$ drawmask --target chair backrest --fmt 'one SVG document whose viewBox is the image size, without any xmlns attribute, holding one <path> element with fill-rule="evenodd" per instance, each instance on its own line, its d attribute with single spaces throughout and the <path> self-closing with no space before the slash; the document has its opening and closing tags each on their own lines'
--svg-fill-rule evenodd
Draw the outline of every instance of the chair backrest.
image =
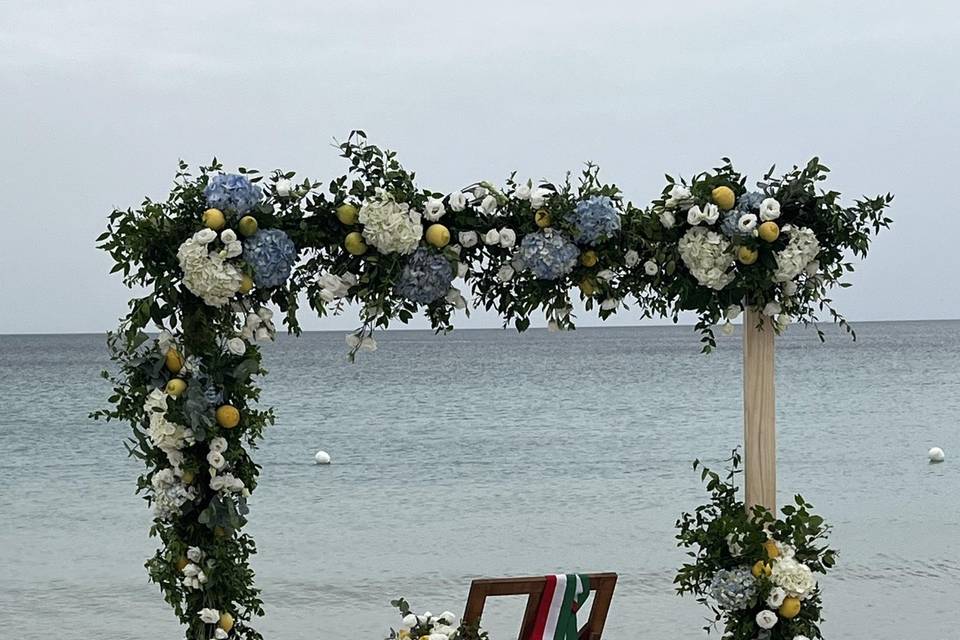
<svg viewBox="0 0 960 640">
<path fill-rule="evenodd" d="M 468 623 L 480 623 L 487 596 L 506 596 L 529 595 L 518 640 L 529 640 L 534 630 L 535 619 L 547 582 L 547 577 L 534 577 L 486 579 L 476 579 L 472 582 L 465 610 L 464 621 Z M 606 620 L 617 579 L 617 573 L 598 573 L 589 575 L 590 590 L 595 593 L 589 617 L 579 633 L 580 640 L 600 640 Z"/>
</svg>

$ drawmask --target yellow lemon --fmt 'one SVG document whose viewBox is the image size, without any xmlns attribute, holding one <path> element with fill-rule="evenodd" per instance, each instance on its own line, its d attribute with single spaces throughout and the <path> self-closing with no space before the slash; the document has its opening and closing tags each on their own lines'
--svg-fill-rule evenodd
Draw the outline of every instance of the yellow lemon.
<svg viewBox="0 0 960 640">
<path fill-rule="evenodd" d="M 759 237 L 767 242 L 773 242 L 779 237 L 780 230 L 777 224 L 772 221 L 768 221 L 761 224 L 758 229 Z"/>
<path fill-rule="evenodd" d="M 248 215 L 241 218 L 238 223 L 237 227 L 240 233 L 245 236 L 251 236 L 257 232 L 258 228 L 258 221 L 253 217 Z"/>
<path fill-rule="evenodd" d="M 397 638 L 400 640 L 409 640 L 410 636 L 410 634 L 409 630 L 403 629 L 401 629 L 398 633 Z"/>
<path fill-rule="evenodd" d="M 243 294 L 247 294 L 253 289 L 254 283 L 251 277 L 247 274 L 243 274 L 241 278 L 241 282 L 239 291 Z"/>
<path fill-rule="evenodd" d="M 439 224 L 432 224 L 427 230 L 425 236 L 426 241 L 431 245 L 437 248 L 444 248 L 450 241 L 450 233 L 446 226 Z"/>
<path fill-rule="evenodd" d="M 349 203 L 344 203 L 336 208 L 335 213 L 336 216 L 341 223 L 345 225 L 352 225 L 357 223 L 358 219 L 358 211 L 357 207 Z"/>
<path fill-rule="evenodd" d="M 754 577 L 758 578 L 763 575 L 770 576 L 772 572 L 772 568 L 761 560 L 756 562 L 752 567 L 751 572 Z"/>
<path fill-rule="evenodd" d="M 188 485 L 192 483 L 194 479 L 194 473 L 189 470 L 184 470 L 181 474 L 181 479 L 183 483 Z"/>
<path fill-rule="evenodd" d="M 781 617 L 788 619 L 791 619 L 795 617 L 799 614 L 801 607 L 801 603 L 799 599 L 795 597 L 789 596 L 784 599 L 784 600 L 778 610 Z"/>
<path fill-rule="evenodd" d="M 345 239 L 344 244 L 345 249 L 352 255 L 359 256 L 367 252 L 368 248 L 361 233 L 355 231 L 348 234 Z"/>
<path fill-rule="evenodd" d="M 763 545 L 764 548 L 767 554 L 768 558 L 772 559 L 776 558 L 780 556 L 780 551 L 775 541 L 773 540 L 767 540 Z"/>
<path fill-rule="evenodd" d="M 756 250 L 746 246 L 740 246 L 737 250 L 737 258 L 742 264 L 747 265 L 754 264 L 757 260 L 759 255 Z"/>
<path fill-rule="evenodd" d="M 182 572 L 182 570 L 186 567 L 189 562 L 186 557 L 180 556 L 176 561 L 175 565 L 177 570 Z"/>
<path fill-rule="evenodd" d="M 583 294 L 588 297 L 593 296 L 596 292 L 596 285 L 594 280 L 590 278 L 585 278 L 579 282 L 579 288 Z"/>
<path fill-rule="evenodd" d="M 589 250 L 581 254 L 580 259 L 581 264 L 586 267 L 592 267 L 596 265 L 598 261 L 598 257 L 595 251 Z"/>
<path fill-rule="evenodd" d="M 213 230 L 218 231 L 222 229 L 225 226 L 226 222 L 223 212 L 215 208 L 209 208 L 202 215 L 202 221 L 205 226 Z"/>
<path fill-rule="evenodd" d="M 167 352 L 165 358 L 165 366 L 170 372 L 176 374 L 182 369 L 184 362 L 182 357 L 176 349 L 170 348 Z"/>
<path fill-rule="evenodd" d="M 552 223 L 552 219 L 549 212 L 545 209 L 540 209 L 536 211 L 534 217 L 536 225 L 540 228 L 544 228 L 549 227 Z"/>
<path fill-rule="evenodd" d="M 225 612 L 220 615 L 219 623 L 219 627 L 225 631 L 228 632 L 233 628 L 234 624 L 234 618 L 229 612 Z"/>
<path fill-rule="evenodd" d="M 725 210 L 732 209 L 735 203 L 735 195 L 732 189 L 726 186 L 720 186 L 713 189 L 711 195 L 712 200 L 720 209 Z"/>
<path fill-rule="evenodd" d="M 231 429 L 237 426 L 240 420 L 240 414 L 238 410 L 231 405 L 222 405 L 216 409 L 216 421 L 222 428 Z"/>
<path fill-rule="evenodd" d="M 166 385 L 165 390 L 167 394 L 176 398 L 186 390 L 187 386 L 186 382 L 179 378 L 172 378 Z"/>
</svg>

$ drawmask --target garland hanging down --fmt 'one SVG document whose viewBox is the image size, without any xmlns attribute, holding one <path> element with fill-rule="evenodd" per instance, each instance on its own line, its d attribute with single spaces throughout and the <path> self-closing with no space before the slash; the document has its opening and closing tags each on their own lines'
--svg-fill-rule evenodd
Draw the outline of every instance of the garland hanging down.
<svg viewBox="0 0 960 640">
<path fill-rule="evenodd" d="M 361 327 L 347 336 L 349 356 L 377 348 L 373 330 L 408 321 L 421 309 L 437 332 L 451 331 L 454 311 L 470 312 L 466 293 L 453 284 L 460 279 L 469 290 L 474 305 L 498 312 L 507 323 L 525 331 L 535 310 L 544 312 L 551 330 L 574 328 L 572 294 L 605 319 L 635 300 L 639 318 L 698 311 L 707 349 L 714 345 L 711 327 L 747 299 L 777 318 L 780 329 L 789 317 L 812 323 L 821 309 L 846 326 L 822 294 L 852 268 L 844 256 L 866 254 L 872 232 L 890 224 L 882 214 L 891 196 L 859 201 L 852 208 L 840 208 L 837 192 L 815 193 L 814 186 L 827 170 L 816 161 L 779 179 L 765 178 L 756 194 L 745 191 L 743 179 L 728 163 L 713 173 L 699 175 L 688 185 L 671 180 L 662 198 L 645 210 L 624 202 L 617 186 L 600 182 L 597 167 L 588 164 L 575 182 L 520 181 L 513 175 L 502 186 L 480 181 L 448 194 L 422 189 L 392 153 L 367 143 L 363 132 L 355 132 L 339 147 L 350 171 L 326 185 L 279 170 L 265 176 L 251 169 L 228 175 L 216 161 L 193 175 L 182 162 L 167 200 L 145 200 L 139 208 L 113 211 L 98 246 L 110 253 L 127 286 L 144 291 L 107 341 L 118 371 L 104 374 L 115 385 L 109 407 L 92 417 L 131 423 L 129 453 L 145 462 L 137 487 L 155 512 L 150 532 L 162 545 L 145 566 L 186 629 L 187 640 L 260 639 L 250 622 L 264 611 L 248 560 L 257 548 L 245 529 L 248 497 L 256 487 L 260 468 L 248 454 L 274 419 L 273 409 L 259 409 L 256 377 L 264 374 L 259 344 L 274 338 L 277 323 L 299 334 L 297 315 L 302 300 L 318 315 L 341 312 L 348 303 L 360 306 Z M 145 334 L 150 327 L 161 331 L 156 339 Z"/>
</svg>

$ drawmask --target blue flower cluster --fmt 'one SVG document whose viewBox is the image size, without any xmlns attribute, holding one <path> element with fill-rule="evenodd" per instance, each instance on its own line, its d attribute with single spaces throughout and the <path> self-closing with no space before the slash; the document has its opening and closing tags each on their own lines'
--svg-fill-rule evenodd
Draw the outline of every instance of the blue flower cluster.
<svg viewBox="0 0 960 640">
<path fill-rule="evenodd" d="M 577 246 L 568 240 L 562 233 L 550 228 L 526 235 L 522 240 L 519 252 L 519 256 L 525 267 L 531 271 L 537 278 L 547 280 L 555 280 L 569 273 L 576 265 L 580 251 Z"/>
<path fill-rule="evenodd" d="M 741 567 L 733 570 L 720 570 L 714 575 L 709 588 L 710 594 L 717 603 L 719 608 L 730 611 L 748 608 L 754 604 L 757 594 L 757 583 L 749 568 Z"/>
<path fill-rule="evenodd" d="M 724 213 L 721 219 L 720 226 L 721 231 L 730 238 L 751 236 L 751 232 L 739 229 L 739 220 L 745 214 L 751 213 L 756 215 L 758 214 L 760 205 L 766 196 L 758 192 L 750 192 L 742 195 L 738 199 L 734 208 Z"/>
<path fill-rule="evenodd" d="M 211 178 L 204 190 L 204 193 L 208 206 L 241 216 L 246 214 L 257 206 L 261 200 L 261 189 L 244 176 L 235 174 L 219 174 Z"/>
<path fill-rule="evenodd" d="M 736 203 L 735 210 L 739 211 L 739 215 L 742 215 L 746 213 L 758 213 L 761 204 L 766 197 L 763 193 L 757 192 L 749 192 L 740 196 Z"/>
<path fill-rule="evenodd" d="M 293 266 L 297 258 L 297 251 L 295 245 L 286 233 L 278 229 L 268 229 L 258 231 L 244 241 L 243 256 L 246 263 L 251 266 L 254 272 L 254 280 L 258 287 L 272 288 L 284 284 L 289 277 Z"/>
<path fill-rule="evenodd" d="M 394 287 L 394 291 L 401 296 L 411 301 L 422 304 L 429 304 L 444 296 L 447 292 L 454 277 L 452 266 L 446 258 L 421 247 L 416 250 L 409 258 L 399 278 Z"/>
<path fill-rule="evenodd" d="M 579 202 L 571 216 L 570 220 L 577 230 L 576 239 L 581 244 L 594 244 L 598 241 L 611 237 L 621 229 L 620 215 L 610 198 L 606 196 L 593 196 Z"/>
</svg>

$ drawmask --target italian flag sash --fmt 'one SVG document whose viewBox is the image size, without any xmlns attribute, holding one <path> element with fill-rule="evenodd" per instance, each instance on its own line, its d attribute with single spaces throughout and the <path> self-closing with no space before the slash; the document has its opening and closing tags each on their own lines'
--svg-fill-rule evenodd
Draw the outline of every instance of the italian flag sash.
<svg viewBox="0 0 960 640">
<path fill-rule="evenodd" d="M 536 618 L 531 640 L 577 640 L 578 630 L 576 613 L 588 597 L 590 592 L 589 579 L 585 574 L 561 574 L 548 576 Z"/>
</svg>

